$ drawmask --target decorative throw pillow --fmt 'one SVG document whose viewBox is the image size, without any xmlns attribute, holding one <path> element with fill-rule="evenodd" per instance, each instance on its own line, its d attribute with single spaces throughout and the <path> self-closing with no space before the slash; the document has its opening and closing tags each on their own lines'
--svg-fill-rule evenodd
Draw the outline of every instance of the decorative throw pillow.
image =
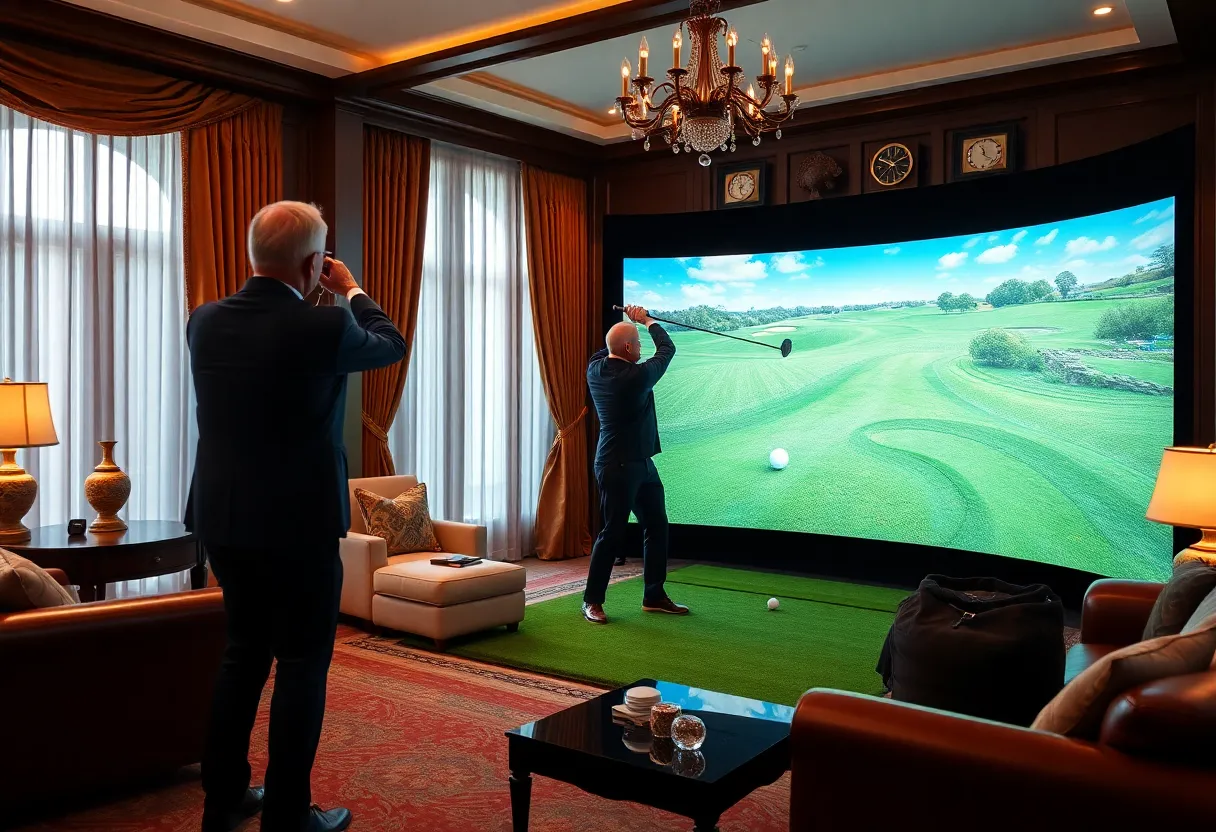
<svg viewBox="0 0 1216 832">
<path fill-rule="evenodd" d="M 1180 633 L 1200 602 L 1216 587 L 1216 567 L 1197 561 L 1183 562 L 1175 567 L 1170 579 L 1156 600 L 1142 636 L 1146 640 Z"/>
<path fill-rule="evenodd" d="M 1182 629 L 1184 635 L 1201 629 L 1207 625 L 1209 619 L 1216 615 L 1216 589 L 1213 589 L 1199 604 Z"/>
<path fill-rule="evenodd" d="M 421 483 L 390 500 L 356 486 L 354 493 L 369 534 L 383 538 L 387 544 L 389 555 L 441 550 L 434 533 L 434 528 L 429 512 L 425 482 Z"/>
<path fill-rule="evenodd" d="M 1032 725 L 1033 729 L 1088 739 L 1097 739 L 1106 711 L 1115 698 L 1130 689 L 1157 680 L 1206 670 L 1212 662 L 1216 646 L 1216 618 L 1209 618 L 1202 626 L 1189 633 L 1167 636 L 1137 643 L 1108 654 L 1081 673 L 1044 707 Z"/>
<path fill-rule="evenodd" d="M 34 609 L 70 605 L 78 602 L 73 595 L 40 567 L 27 559 L 0 547 L 0 612 L 13 612 Z"/>
</svg>

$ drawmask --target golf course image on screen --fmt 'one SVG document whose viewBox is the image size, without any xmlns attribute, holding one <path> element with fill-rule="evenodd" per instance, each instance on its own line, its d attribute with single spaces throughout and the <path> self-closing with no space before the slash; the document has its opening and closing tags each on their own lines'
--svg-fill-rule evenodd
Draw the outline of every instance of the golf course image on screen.
<svg viewBox="0 0 1216 832">
<path fill-rule="evenodd" d="M 655 392 L 663 452 L 656 458 L 672 523 L 794 531 L 949 547 L 1069 567 L 1106 576 L 1161 580 L 1170 574 L 1172 529 L 1144 519 L 1163 448 L 1174 439 L 1174 200 L 1170 198 L 1113 212 L 977 235 L 838 249 L 701 257 L 625 259 L 623 297 L 662 317 L 776 345 L 788 337 L 794 347 L 789 355 L 664 323 L 678 350 Z M 643 332 L 643 354 L 654 350 Z"/>
</svg>

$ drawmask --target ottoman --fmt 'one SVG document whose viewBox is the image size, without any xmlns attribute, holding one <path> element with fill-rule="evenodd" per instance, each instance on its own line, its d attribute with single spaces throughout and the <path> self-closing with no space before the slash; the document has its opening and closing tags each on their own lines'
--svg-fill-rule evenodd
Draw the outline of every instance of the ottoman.
<svg viewBox="0 0 1216 832">
<path fill-rule="evenodd" d="M 437 649 L 443 650 L 451 638 L 504 625 L 514 632 L 524 617 L 526 570 L 517 564 L 485 560 L 473 565 L 459 568 L 433 565 L 427 553 L 410 560 L 401 560 L 375 571 L 373 578 L 372 620 L 377 626 L 424 636 L 433 640 Z"/>
</svg>

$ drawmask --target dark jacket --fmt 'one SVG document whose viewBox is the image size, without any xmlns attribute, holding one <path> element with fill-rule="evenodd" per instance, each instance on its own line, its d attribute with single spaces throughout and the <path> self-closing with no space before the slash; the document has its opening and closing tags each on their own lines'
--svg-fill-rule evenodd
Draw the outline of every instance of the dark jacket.
<svg viewBox="0 0 1216 832">
<path fill-rule="evenodd" d="M 206 544 L 247 547 L 299 545 L 343 537 L 349 527 L 347 463 L 343 439 L 347 374 L 394 364 L 405 356 L 406 342 L 386 314 L 365 294 L 352 299 L 350 312 L 342 307 L 315 307 L 301 300 L 287 285 L 269 278 L 251 277 L 237 294 L 196 309 L 186 329 L 196 396 L 199 439 L 186 521 Z"/>
<path fill-rule="evenodd" d="M 621 359 L 608 357 L 609 351 L 605 348 L 592 356 L 587 371 L 587 381 L 600 423 L 600 431 L 594 467 L 601 468 L 608 464 L 646 460 L 661 452 L 652 389 L 665 372 L 675 353 L 675 346 L 668 334 L 657 322 L 647 328 L 656 346 L 656 353 L 644 362 L 633 364 Z"/>
</svg>

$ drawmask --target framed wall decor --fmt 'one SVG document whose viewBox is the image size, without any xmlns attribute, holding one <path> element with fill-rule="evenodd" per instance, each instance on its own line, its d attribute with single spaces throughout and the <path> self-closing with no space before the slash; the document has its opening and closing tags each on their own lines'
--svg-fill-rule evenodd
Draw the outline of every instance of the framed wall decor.
<svg viewBox="0 0 1216 832">
<path fill-rule="evenodd" d="M 756 161 L 745 163 L 718 166 L 716 178 L 716 207 L 721 208 L 732 208 L 762 205 L 767 203 L 767 162 Z"/>
<path fill-rule="evenodd" d="M 1007 123 L 954 130 L 951 175 L 952 182 L 982 176 L 1007 173 L 1018 169 L 1018 125 L 1015 121 Z"/>
</svg>

